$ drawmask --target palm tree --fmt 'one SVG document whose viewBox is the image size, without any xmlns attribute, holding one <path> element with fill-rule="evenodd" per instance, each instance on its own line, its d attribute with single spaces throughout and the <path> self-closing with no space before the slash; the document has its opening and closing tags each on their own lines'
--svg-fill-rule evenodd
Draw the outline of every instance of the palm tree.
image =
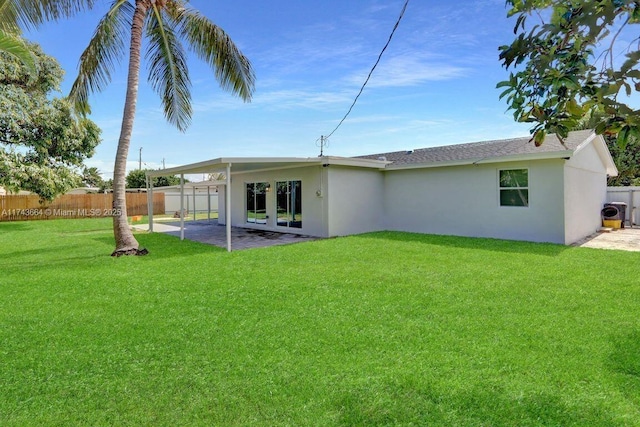
<svg viewBox="0 0 640 427">
<path fill-rule="evenodd" d="M 141 61 L 141 46 L 144 35 L 149 41 L 146 56 L 149 60 L 149 81 L 156 92 L 160 95 L 166 119 L 183 132 L 190 123 L 192 113 L 189 77 L 183 41 L 199 57 L 210 65 L 221 87 L 249 102 L 254 88 L 254 74 L 247 58 L 240 52 L 226 33 L 219 27 L 195 10 L 188 7 L 186 0 L 112 0 L 110 9 L 100 21 L 88 46 L 81 56 L 78 75 L 71 89 L 70 96 L 78 111 L 89 113 L 88 97 L 91 92 L 100 91 L 109 83 L 114 65 L 125 53 L 125 47 L 129 38 L 129 58 L 127 88 L 121 129 L 115 161 L 113 181 L 114 197 L 113 207 L 116 214 L 113 219 L 116 248 L 112 255 L 139 254 L 138 244 L 127 223 L 125 190 L 126 166 L 136 109 Z"/>
</svg>

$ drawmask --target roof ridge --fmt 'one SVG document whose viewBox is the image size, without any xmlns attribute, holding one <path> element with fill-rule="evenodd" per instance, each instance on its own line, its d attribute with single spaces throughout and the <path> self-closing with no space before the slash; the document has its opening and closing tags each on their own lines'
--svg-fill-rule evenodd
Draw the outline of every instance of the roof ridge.
<svg viewBox="0 0 640 427">
<path fill-rule="evenodd" d="M 564 140 L 566 145 L 562 144 L 556 134 L 548 134 L 543 145 L 535 148 L 531 137 L 520 137 L 462 143 L 380 153 L 358 156 L 353 157 L 370 159 L 383 157 L 389 161 L 398 165 L 405 164 L 435 163 L 457 161 L 481 162 L 488 159 L 510 157 L 517 155 L 531 155 L 569 150 L 573 150 L 593 131 L 589 129 L 578 131 L 572 131 Z"/>
</svg>

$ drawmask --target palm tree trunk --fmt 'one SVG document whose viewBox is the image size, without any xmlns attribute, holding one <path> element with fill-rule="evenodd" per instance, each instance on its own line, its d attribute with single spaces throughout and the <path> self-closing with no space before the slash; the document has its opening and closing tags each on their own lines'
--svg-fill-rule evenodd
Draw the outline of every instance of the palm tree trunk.
<svg viewBox="0 0 640 427">
<path fill-rule="evenodd" d="M 134 13 L 131 31 L 131 39 L 126 98 L 124 107 L 122 124 L 114 167 L 113 190 L 113 207 L 116 214 L 113 218 L 114 233 L 116 248 L 112 256 L 140 254 L 139 245 L 130 228 L 127 220 L 126 197 L 126 166 L 136 109 L 139 81 L 141 46 L 144 21 L 148 8 L 146 0 L 136 0 L 136 8 Z"/>
</svg>

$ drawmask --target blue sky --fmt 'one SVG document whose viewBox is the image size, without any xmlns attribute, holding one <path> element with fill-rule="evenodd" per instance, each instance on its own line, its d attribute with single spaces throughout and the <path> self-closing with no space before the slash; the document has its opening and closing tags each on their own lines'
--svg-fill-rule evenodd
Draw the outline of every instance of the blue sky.
<svg viewBox="0 0 640 427">
<path fill-rule="evenodd" d="M 209 68 L 194 57 L 190 62 L 194 113 L 191 127 L 183 134 L 165 123 L 159 99 L 146 82 L 147 70 L 142 71 L 137 115 L 129 156 L 129 169 L 137 168 L 141 146 L 143 166 L 151 168 L 168 167 L 222 157 L 286 156 L 309 157 L 319 155 L 318 139 L 332 131 L 344 116 L 387 40 L 405 0 L 270 0 L 194 0 L 189 3 L 224 29 L 252 62 L 257 78 L 253 101 L 247 104 L 219 88 Z M 411 0 L 403 19 L 381 61 L 351 114 L 330 139 L 325 155 L 349 156 L 528 135 L 528 125 L 514 123 L 495 85 L 509 76 L 498 61 L 498 45 L 511 43 L 513 21 L 506 18 L 505 0 L 465 0 L 458 2 L 444 2 L 437 0 Z M 58 60 L 66 72 L 61 93 L 67 93 L 76 75 L 78 60 L 108 2 L 104 0 L 94 11 L 63 22 L 51 24 L 25 35 Z M 103 130 L 102 141 L 94 157 L 85 163 L 96 166 L 106 178 L 111 176 L 119 133 L 126 83 L 124 59 L 109 88 L 91 98 L 92 118 Z"/>
</svg>

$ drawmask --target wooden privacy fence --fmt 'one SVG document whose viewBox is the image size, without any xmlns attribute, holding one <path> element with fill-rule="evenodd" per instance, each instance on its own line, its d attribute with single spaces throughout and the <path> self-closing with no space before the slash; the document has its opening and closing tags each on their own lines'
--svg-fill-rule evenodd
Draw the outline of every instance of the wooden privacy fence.
<svg viewBox="0 0 640 427">
<path fill-rule="evenodd" d="M 118 213 L 112 208 L 113 194 L 81 194 L 79 195 L 63 195 L 50 202 L 41 203 L 37 195 L 10 195 L 0 196 L 0 221 L 39 220 L 62 218 L 82 218 L 113 217 Z M 127 193 L 126 197 L 127 203 L 127 216 L 148 215 L 147 193 Z M 154 193 L 153 198 L 153 214 L 164 214 L 165 208 L 165 199 L 163 193 Z"/>
</svg>

